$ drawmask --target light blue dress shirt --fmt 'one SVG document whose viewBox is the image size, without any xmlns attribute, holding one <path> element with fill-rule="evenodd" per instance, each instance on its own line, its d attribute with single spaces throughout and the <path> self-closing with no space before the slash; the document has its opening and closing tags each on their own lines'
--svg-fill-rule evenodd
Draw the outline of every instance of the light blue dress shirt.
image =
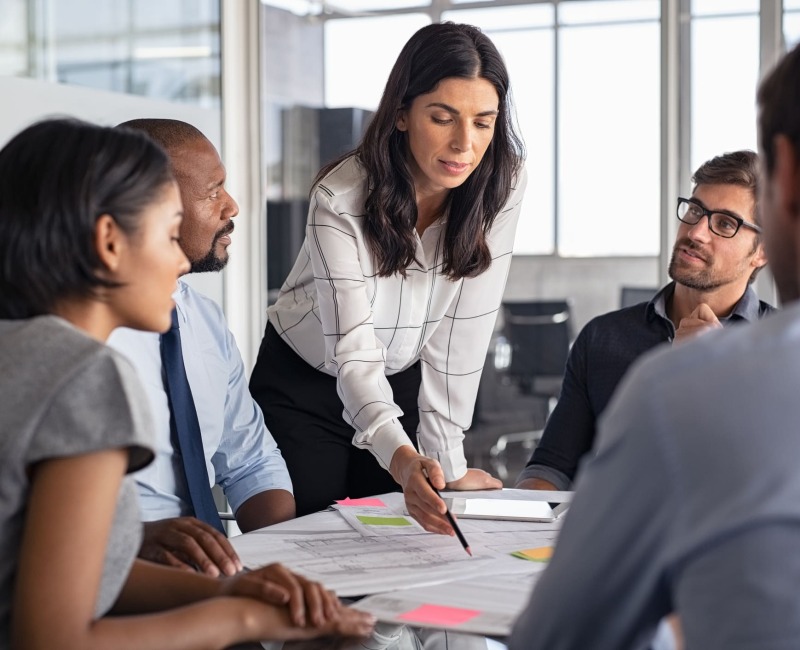
<svg viewBox="0 0 800 650">
<path fill-rule="evenodd" d="M 274 439 L 267 429 L 260 409 L 250 395 L 245 369 L 238 349 L 219 306 L 180 280 L 175 295 L 185 367 L 194 399 L 202 434 L 209 483 L 221 486 L 234 512 L 251 497 L 266 490 L 281 489 L 292 492 L 292 486 L 286 465 Z M 155 462 L 136 474 L 143 520 L 149 521 L 192 514 L 192 510 L 180 459 L 176 456 L 170 434 L 168 403 L 163 381 L 158 334 L 121 328 L 112 333 L 108 343 L 127 356 L 136 368 L 146 390 L 155 422 Z"/>
</svg>

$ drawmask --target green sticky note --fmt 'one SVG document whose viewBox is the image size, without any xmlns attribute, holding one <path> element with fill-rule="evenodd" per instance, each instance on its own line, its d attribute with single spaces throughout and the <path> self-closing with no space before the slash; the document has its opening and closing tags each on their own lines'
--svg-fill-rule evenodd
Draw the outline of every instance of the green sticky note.
<svg viewBox="0 0 800 650">
<path fill-rule="evenodd" d="M 360 515 L 356 517 L 362 524 L 376 526 L 412 526 L 411 522 L 405 518 L 397 516 L 393 517 L 371 516 Z"/>
</svg>

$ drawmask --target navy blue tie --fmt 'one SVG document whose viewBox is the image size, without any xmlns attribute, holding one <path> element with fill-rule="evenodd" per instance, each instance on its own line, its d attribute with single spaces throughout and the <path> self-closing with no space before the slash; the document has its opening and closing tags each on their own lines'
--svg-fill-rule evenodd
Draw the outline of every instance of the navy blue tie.
<svg viewBox="0 0 800 650">
<path fill-rule="evenodd" d="M 197 518 L 225 533 L 214 501 L 208 479 L 200 427 L 194 402 L 184 366 L 177 314 L 173 308 L 171 329 L 160 336 L 160 348 L 162 363 L 166 379 L 165 384 L 170 410 L 170 428 L 173 441 L 180 453 L 190 498 Z"/>
</svg>

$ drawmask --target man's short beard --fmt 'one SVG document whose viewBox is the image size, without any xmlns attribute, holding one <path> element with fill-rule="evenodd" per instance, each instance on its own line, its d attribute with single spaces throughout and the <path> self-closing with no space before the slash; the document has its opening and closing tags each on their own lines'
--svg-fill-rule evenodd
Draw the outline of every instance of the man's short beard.
<svg viewBox="0 0 800 650">
<path fill-rule="evenodd" d="M 719 279 L 714 277 L 713 273 L 709 270 L 705 270 L 694 272 L 682 272 L 678 267 L 676 259 L 676 251 L 674 248 L 668 269 L 668 276 L 677 283 L 695 290 L 707 292 L 716 289 L 724 284 Z"/>
<path fill-rule="evenodd" d="M 229 257 L 226 251 L 224 258 L 217 256 L 214 249 L 216 246 L 216 239 L 214 245 L 207 255 L 201 259 L 191 262 L 190 273 L 219 272 L 227 265 Z"/>
<path fill-rule="evenodd" d="M 215 236 L 210 249 L 206 256 L 198 260 L 191 262 L 190 273 L 218 272 L 224 269 L 228 262 L 229 256 L 227 250 L 223 250 L 223 257 L 218 256 L 215 251 L 218 242 L 222 237 L 230 234 L 234 229 L 233 221 L 229 221 L 227 225 L 219 231 Z"/>
</svg>

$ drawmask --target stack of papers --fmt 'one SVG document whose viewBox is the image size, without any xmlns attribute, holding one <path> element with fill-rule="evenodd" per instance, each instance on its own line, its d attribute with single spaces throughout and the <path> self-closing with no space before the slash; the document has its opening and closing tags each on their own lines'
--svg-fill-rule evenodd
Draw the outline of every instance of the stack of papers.
<svg viewBox="0 0 800 650">
<path fill-rule="evenodd" d="M 468 556 L 456 538 L 428 533 L 404 511 L 402 494 L 389 494 L 365 499 L 347 499 L 336 504 L 331 510 L 286 522 L 231 539 L 232 544 L 246 566 L 253 568 L 278 561 L 305 577 L 319 582 L 343 597 L 369 596 L 358 602 L 358 607 L 377 616 L 380 620 L 480 634 L 502 636 L 509 634 L 514 620 L 527 602 L 531 588 L 547 564 L 560 527 L 560 521 L 546 524 L 528 522 L 460 519 L 459 524 L 472 549 L 473 557 Z M 457 494 L 462 496 L 542 499 L 542 494 L 530 491 L 504 490 Z M 566 493 L 544 493 L 550 502 L 570 500 Z"/>
</svg>

